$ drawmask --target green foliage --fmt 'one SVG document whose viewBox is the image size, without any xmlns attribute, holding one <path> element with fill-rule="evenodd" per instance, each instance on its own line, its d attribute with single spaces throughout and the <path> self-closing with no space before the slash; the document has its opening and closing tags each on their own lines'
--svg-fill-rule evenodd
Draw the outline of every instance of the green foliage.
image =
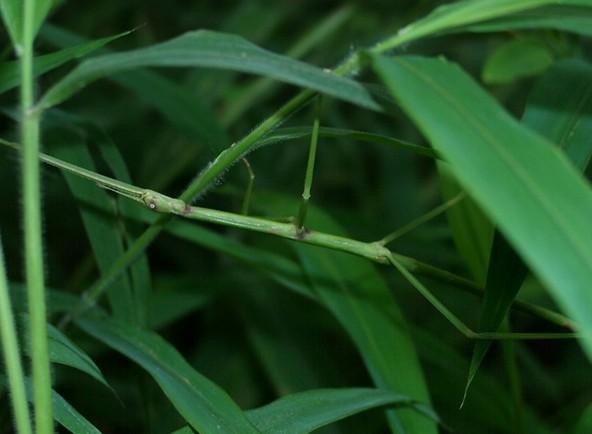
<svg viewBox="0 0 592 434">
<path fill-rule="evenodd" d="M 338 7 L 307 1 L 191 2 L 81 2 L 0 0 L 4 39 L 0 59 L 0 109 L 5 121 L 0 127 L 0 223 L 6 260 L 0 257 L 0 346 L 4 362 L 0 367 L 0 432 L 145 433 L 427 434 L 436 432 L 578 434 L 590 432 L 592 336 L 591 247 L 592 70 L 590 54 L 591 0 L 520 0 L 403 1 L 395 7 L 379 2 L 349 2 Z"/>
</svg>

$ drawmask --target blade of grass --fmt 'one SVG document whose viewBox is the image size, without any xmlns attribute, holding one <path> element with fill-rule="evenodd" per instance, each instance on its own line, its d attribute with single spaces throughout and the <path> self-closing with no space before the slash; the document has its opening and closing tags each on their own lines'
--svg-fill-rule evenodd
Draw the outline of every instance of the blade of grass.
<svg viewBox="0 0 592 434">
<path fill-rule="evenodd" d="M 128 31 L 116 35 L 89 41 L 78 45 L 65 48 L 55 52 L 39 56 L 34 58 L 33 75 L 37 77 L 55 69 L 64 64 L 72 60 L 82 58 L 95 51 L 103 47 L 107 44 L 132 32 Z M 0 63 L 0 94 L 1 94 L 19 85 L 21 80 L 18 61 L 13 62 L 6 62 Z"/>
<path fill-rule="evenodd" d="M 77 323 L 85 332 L 134 361 L 147 371 L 159 385 L 178 411 L 193 428 L 202 434 L 212 434 L 222 432 L 230 434 L 254 434 L 259 432 L 247 419 L 241 410 L 223 390 L 193 369 L 169 343 L 155 334 L 106 319 L 96 320 L 79 320 Z"/>
<path fill-rule="evenodd" d="M 112 391 L 110 384 L 108 384 L 99 368 L 89 356 L 60 331 L 49 323 L 48 325 L 48 344 L 50 361 L 53 363 L 71 367 L 87 374 Z M 22 330 L 29 331 L 28 320 L 26 315 L 21 315 Z M 33 356 L 29 350 L 26 352 L 29 357 Z"/>
<path fill-rule="evenodd" d="M 554 67 L 538 82 L 527 103 L 523 124 L 540 133 L 564 151 L 566 155 L 580 171 L 584 173 L 592 155 L 592 144 L 589 139 L 592 129 L 592 66 L 582 61 L 567 60 L 559 63 Z M 479 331 L 495 331 L 501 323 L 527 275 L 528 269 L 520 257 L 508 242 L 500 233 L 496 232 L 494 237 Z M 477 342 L 474 349 L 465 390 L 465 398 L 471 383 L 490 345 L 487 341 Z"/>
<path fill-rule="evenodd" d="M 374 110 L 380 110 L 380 106 L 376 103 L 362 85 L 354 81 L 299 61 L 266 51 L 238 36 L 210 31 L 201 30 L 187 33 L 171 40 L 148 47 L 126 52 L 105 55 L 84 61 L 70 73 L 48 90 L 39 103 L 39 108 L 43 110 L 62 102 L 70 97 L 84 86 L 100 78 L 116 73 L 147 66 L 175 67 L 205 67 L 227 69 L 265 75 L 289 83 L 319 91 Z"/>
<path fill-rule="evenodd" d="M 386 390 L 358 388 L 360 389 L 319 389 L 288 395 L 265 406 L 247 412 L 248 419 L 264 434 L 307 434 L 317 429 L 342 419 L 372 408 L 385 406 L 402 407 L 408 407 L 438 422 L 439 420 L 433 411 L 426 406 L 419 404 L 413 399 Z"/>
<path fill-rule="evenodd" d="M 17 434 L 32 434 L 31 421 L 27 401 L 23 371 L 18 341 L 6 275 L 3 249 L 0 241 L 0 334 L 3 354 L 10 393 L 11 402 L 13 410 L 16 430 Z"/>
</svg>

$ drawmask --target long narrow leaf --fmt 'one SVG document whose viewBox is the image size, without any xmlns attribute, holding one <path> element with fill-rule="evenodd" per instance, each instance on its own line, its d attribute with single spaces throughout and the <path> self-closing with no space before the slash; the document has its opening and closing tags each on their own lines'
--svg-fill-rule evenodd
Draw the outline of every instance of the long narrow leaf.
<svg viewBox="0 0 592 434">
<path fill-rule="evenodd" d="M 203 434 L 216 434 L 221 432 L 231 434 L 255 434 L 259 432 L 250 424 L 241 410 L 223 390 L 193 369 L 173 347 L 156 334 L 109 320 L 79 320 L 78 324 L 84 331 L 132 360 L 146 370 L 159 385 L 178 411 L 193 428 Z"/>
<path fill-rule="evenodd" d="M 171 40 L 145 48 L 114 54 L 104 55 L 85 61 L 55 85 L 45 94 L 40 102 L 41 108 L 47 108 L 64 101 L 90 82 L 109 75 L 142 67 L 154 66 L 167 67 L 206 67 L 220 69 L 227 69 L 267 76 L 299 86 L 316 90 L 327 94 L 371 109 L 380 110 L 380 106 L 376 103 L 362 85 L 352 80 L 325 71 L 320 68 L 267 51 L 238 36 L 202 30 L 187 33 Z"/>
<path fill-rule="evenodd" d="M 437 417 L 429 410 L 408 397 L 396 394 L 392 392 L 378 389 L 318 389 L 289 395 L 260 408 L 248 412 L 249 420 L 264 434 L 307 434 L 326 425 L 372 408 L 385 406 L 410 407 L 433 418 L 437 421 Z"/>
<path fill-rule="evenodd" d="M 580 60 L 569 60 L 560 63 L 548 72 L 537 84 L 527 103 L 523 123 L 544 136 L 559 147 L 563 149 L 576 168 L 584 172 L 592 156 L 592 142 L 589 138 L 592 134 L 592 66 Z M 496 331 L 507 313 L 525 278 L 528 270 L 523 261 L 500 233 L 496 232 L 492 249 L 480 324 L 480 331 Z M 473 353 L 465 393 L 465 395 L 490 345 L 490 341 L 483 340 L 476 343 Z"/>
</svg>

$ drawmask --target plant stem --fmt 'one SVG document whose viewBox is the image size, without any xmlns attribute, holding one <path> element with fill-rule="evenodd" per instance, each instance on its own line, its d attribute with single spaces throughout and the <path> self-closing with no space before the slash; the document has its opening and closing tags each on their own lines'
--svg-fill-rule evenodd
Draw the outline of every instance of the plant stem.
<svg viewBox="0 0 592 434">
<path fill-rule="evenodd" d="M 295 224 L 298 230 L 302 230 L 304 225 L 307 213 L 309 201 L 311 196 L 311 189 L 314 177 L 314 170 L 315 166 L 318 140 L 319 136 L 320 118 L 322 103 L 322 97 L 318 96 L 315 104 L 313 124 L 311 135 L 307 165 L 304 182 L 304 186 L 300 206 L 299 212 L 296 219 Z"/>
<path fill-rule="evenodd" d="M 32 351 L 32 366 L 34 393 L 35 427 L 37 434 L 53 434 L 53 424 L 51 402 L 51 388 L 50 367 L 48 351 L 44 280 L 43 250 L 41 222 L 40 172 L 39 167 L 39 131 L 40 113 L 34 110 L 33 44 L 34 40 L 35 0 L 25 0 L 23 6 L 23 41 L 21 63 L 21 134 L 23 146 L 22 167 L 25 241 L 26 281 L 27 282 Z"/>
<path fill-rule="evenodd" d="M 28 407 L 23 373 L 18 342 L 6 276 L 4 260 L 2 247 L 0 242 L 0 335 L 8 380 L 16 427 L 18 434 L 32 434 L 30 416 Z"/>
</svg>

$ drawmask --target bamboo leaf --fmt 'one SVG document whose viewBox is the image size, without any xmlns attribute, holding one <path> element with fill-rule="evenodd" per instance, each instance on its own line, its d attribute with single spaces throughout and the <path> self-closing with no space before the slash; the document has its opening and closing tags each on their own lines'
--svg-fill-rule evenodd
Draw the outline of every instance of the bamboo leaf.
<svg viewBox="0 0 592 434">
<path fill-rule="evenodd" d="M 111 389 L 110 385 L 108 384 L 99 368 L 90 357 L 59 330 L 50 324 L 48 324 L 48 339 L 49 355 L 51 363 L 59 364 L 71 367 L 87 374 L 95 379 L 102 384 Z M 29 322 L 26 315 L 21 315 L 21 322 L 23 329 L 28 331 L 24 334 L 25 339 L 30 340 L 28 330 Z M 25 348 L 25 352 L 30 356 L 31 355 L 30 342 L 28 342 Z"/>
<path fill-rule="evenodd" d="M 43 96 L 39 104 L 41 108 L 48 108 L 64 101 L 89 83 L 112 74 L 142 67 L 205 67 L 219 69 L 225 69 L 267 76 L 284 82 L 311 89 L 372 109 L 379 110 L 380 106 L 376 103 L 362 85 L 350 79 L 338 76 L 329 71 L 267 51 L 238 36 L 202 30 L 187 33 L 165 42 L 148 47 L 130 51 L 100 56 L 83 62 L 55 85 Z"/>
<path fill-rule="evenodd" d="M 561 152 L 554 148 L 551 143 L 519 124 L 458 67 L 443 60 L 414 57 L 403 57 L 392 59 L 373 55 L 374 68 L 404 108 L 430 140 L 432 144 L 450 164 L 459 181 L 480 204 L 566 312 L 578 322 L 582 333 L 582 345 L 592 359 L 592 312 L 588 307 L 592 302 L 592 294 L 589 290 L 588 281 L 592 268 L 592 251 L 588 247 L 592 242 L 592 232 L 588 229 L 592 216 L 592 190 Z"/>
<path fill-rule="evenodd" d="M 527 103 L 523 123 L 541 134 L 562 149 L 578 170 L 584 172 L 592 156 L 592 141 L 588 140 L 592 132 L 592 66 L 580 60 L 568 60 L 559 63 L 539 80 Z M 480 331 L 496 331 L 505 317 L 521 286 L 528 272 L 526 265 L 508 242 L 500 233 L 496 232 L 493 243 L 480 324 Z M 465 396 L 490 345 L 490 341 L 478 341 L 474 348 L 465 391 Z"/>
<path fill-rule="evenodd" d="M 464 0 L 441 6 L 425 17 L 407 26 L 400 31 L 397 38 L 403 41 L 410 41 L 435 34 L 447 32 L 476 31 L 501 31 L 510 29 L 547 27 L 561 29 L 566 26 L 570 30 L 586 33 L 590 30 L 568 19 L 577 15 L 573 12 L 577 8 L 580 17 L 584 14 L 592 14 L 589 0 L 524 0 L 520 1 L 510 0 Z M 566 20 L 570 23 L 568 27 Z M 488 28 L 487 23 L 491 24 Z"/>
<path fill-rule="evenodd" d="M 132 33 L 128 31 L 120 34 L 90 41 L 66 48 L 47 54 L 35 57 L 34 62 L 34 73 L 36 77 L 44 74 L 72 60 L 82 58 L 96 50 L 101 48 L 114 40 Z M 18 61 L 0 63 L 0 94 L 20 85 L 20 70 Z"/>
<path fill-rule="evenodd" d="M 357 389 L 323 389 L 311 390 L 286 396 L 258 409 L 252 410 L 247 413 L 249 419 L 262 433 L 271 434 L 307 434 L 317 429 L 342 419 L 373 408 L 385 406 L 409 407 L 437 421 L 438 420 L 434 413 L 426 407 L 407 397 L 385 390 L 361 388 Z"/>
<path fill-rule="evenodd" d="M 76 321 L 78 325 L 87 333 L 129 358 L 148 372 L 158 384 L 178 411 L 195 430 L 203 434 L 225 433 L 232 434 L 259 433 L 248 421 L 242 411 L 223 390 L 193 369 L 172 346 L 156 334 L 110 320 L 84 320 Z"/>
</svg>

